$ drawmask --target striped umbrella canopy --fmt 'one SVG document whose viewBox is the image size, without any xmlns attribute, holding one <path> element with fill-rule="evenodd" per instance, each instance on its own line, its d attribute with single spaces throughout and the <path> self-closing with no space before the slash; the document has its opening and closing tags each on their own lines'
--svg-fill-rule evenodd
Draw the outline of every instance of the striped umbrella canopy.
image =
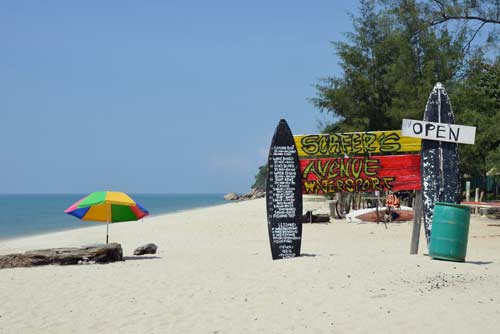
<svg viewBox="0 0 500 334">
<path fill-rule="evenodd" d="M 94 192 L 84 197 L 69 207 L 64 212 L 85 221 L 107 222 L 107 226 L 106 243 L 108 243 L 108 224 L 116 222 L 135 221 L 150 214 L 147 210 L 129 196 L 123 192 L 103 191 L 98 192 Z"/>
</svg>

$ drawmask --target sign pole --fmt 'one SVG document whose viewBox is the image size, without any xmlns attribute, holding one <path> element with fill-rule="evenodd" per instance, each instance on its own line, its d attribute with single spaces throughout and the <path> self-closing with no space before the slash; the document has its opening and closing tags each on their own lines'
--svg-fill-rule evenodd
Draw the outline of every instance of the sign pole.
<svg viewBox="0 0 500 334">
<path fill-rule="evenodd" d="M 479 188 L 475 188 L 475 199 L 476 205 L 478 201 L 479 203 Z M 478 213 L 479 208 L 476 206 L 475 211 L 476 216 Z"/>
<path fill-rule="evenodd" d="M 466 181 L 466 201 L 469 202 L 470 200 L 470 187 L 471 183 L 470 181 Z"/>
<path fill-rule="evenodd" d="M 410 250 L 410 254 L 418 254 L 418 250 L 420 237 L 421 224 L 422 210 L 422 192 L 417 189 L 415 199 L 415 209 L 413 227 L 412 232 L 412 236 Z"/>
</svg>

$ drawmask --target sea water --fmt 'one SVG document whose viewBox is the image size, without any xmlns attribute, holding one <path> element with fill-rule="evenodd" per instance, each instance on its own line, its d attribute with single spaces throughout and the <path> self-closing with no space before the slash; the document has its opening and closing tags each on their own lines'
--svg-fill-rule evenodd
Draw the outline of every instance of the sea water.
<svg viewBox="0 0 500 334">
<path fill-rule="evenodd" d="M 82 221 L 75 217 L 64 213 L 66 209 L 86 194 L 0 194 L 0 239 L 4 239 L 45 233 L 49 232 L 92 226 L 99 223 Z M 130 194 L 131 197 L 149 211 L 151 215 L 155 215 L 196 208 L 224 204 L 223 194 Z"/>
</svg>

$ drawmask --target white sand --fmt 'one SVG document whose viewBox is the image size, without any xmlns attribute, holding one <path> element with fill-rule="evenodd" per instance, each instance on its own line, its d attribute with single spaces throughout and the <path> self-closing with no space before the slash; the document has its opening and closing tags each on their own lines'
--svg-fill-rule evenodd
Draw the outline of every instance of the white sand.
<svg viewBox="0 0 500 334">
<path fill-rule="evenodd" d="M 305 224 L 303 233 L 302 258 L 272 261 L 269 247 L 264 200 L 256 200 L 148 218 L 142 223 L 110 224 L 110 242 L 122 243 L 127 261 L 102 265 L 49 266 L 0 270 L 0 333 L 302 333 L 500 333 L 500 227 L 487 225 L 500 223 L 486 218 L 474 218 L 471 224 L 467 262 L 459 263 L 433 260 L 422 254 L 427 252 L 422 234 L 419 255 L 409 255 L 411 223 L 389 224 L 387 229 L 381 224 L 351 224 L 341 221 L 328 224 Z M 4 254 L 39 248 L 75 246 L 104 241 L 105 224 L 90 228 L 0 242 L 0 253 Z M 160 247 L 156 257 L 136 258 L 131 254 L 136 246 L 152 241 Z M 319 207 L 323 204 L 305 202 L 306 208 Z"/>
</svg>

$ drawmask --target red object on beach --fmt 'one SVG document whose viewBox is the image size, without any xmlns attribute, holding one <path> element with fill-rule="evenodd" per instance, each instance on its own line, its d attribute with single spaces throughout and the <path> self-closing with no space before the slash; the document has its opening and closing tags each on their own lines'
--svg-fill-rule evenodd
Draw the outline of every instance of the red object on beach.
<svg viewBox="0 0 500 334">
<path fill-rule="evenodd" d="M 384 221 L 384 212 L 383 210 L 379 210 L 379 218 L 377 221 L 377 213 L 374 208 L 374 211 L 362 214 L 355 217 L 355 218 L 368 222 L 377 222 Z M 396 218 L 391 220 L 394 222 L 395 221 L 410 221 L 414 219 L 414 210 L 401 210 L 397 209 L 399 210 L 394 210 L 399 216 Z"/>
</svg>

